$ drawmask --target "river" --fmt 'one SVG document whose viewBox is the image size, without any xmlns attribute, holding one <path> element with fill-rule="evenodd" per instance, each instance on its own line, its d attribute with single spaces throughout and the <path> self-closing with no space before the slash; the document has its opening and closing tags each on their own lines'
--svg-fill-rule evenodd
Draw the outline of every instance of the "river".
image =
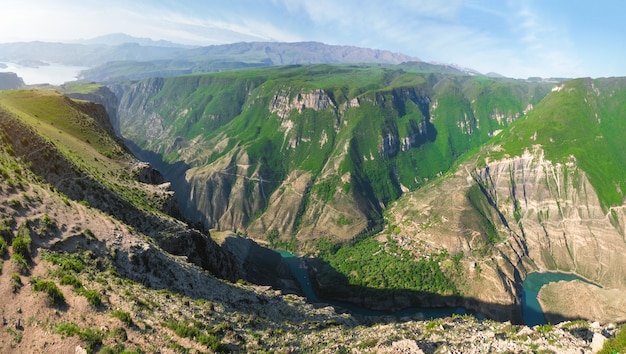
<svg viewBox="0 0 626 354">
<path fill-rule="evenodd" d="M 538 294 L 542 286 L 552 282 L 565 281 L 569 281 L 580 280 L 592 284 L 594 284 L 574 274 L 555 272 L 548 272 L 544 273 L 529 273 L 522 285 L 522 296 L 521 300 L 523 315 L 523 320 L 526 325 L 531 326 L 542 324 L 546 324 L 546 320 L 538 300 Z"/>
<path fill-rule="evenodd" d="M 370 310 L 356 305 L 331 300 L 321 299 L 314 292 L 309 279 L 307 271 L 300 257 L 286 251 L 278 250 L 278 252 L 289 266 L 292 273 L 299 283 L 306 297 L 312 302 L 320 302 L 327 303 L 331 305 L 341 307 L 354 314 L 369 316 L 391 315 L 397 317 L 414 317 L 427 319 L 447 317 L 457 314 L 464 314 L 469 313 L 479 318 L 484 317 L 460 307 L 453 308 L 449 307 L 439 308 L 411 308 L 391 313 Z M 530 273 L 522 284 L 522 310 L 524 323 L 529 326 L 532 326 L 546 323 L 545 317 L 537 299 L 538 293 L 542 286 L 552 282 L 581 280 L 587 282 L 586 280 L 574 274 L 555 272 L 549 272 L 545 273 Z"/>
</svg>

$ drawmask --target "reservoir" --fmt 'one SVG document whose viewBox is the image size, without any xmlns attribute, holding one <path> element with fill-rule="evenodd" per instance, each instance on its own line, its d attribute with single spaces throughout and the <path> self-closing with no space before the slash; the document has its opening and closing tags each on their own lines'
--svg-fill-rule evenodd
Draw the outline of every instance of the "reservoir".
<svg viewBox="0 0 626 354">
<path fill-rule="evenodd" d="M 76 66 L 72 66 L 50 63 L 44 63 L 43 65 L 35 66 L 29 66 L 17 64 L 16 63 L 4 62 L 4 66 L 0 66 L 0 72 L 13 72 L 15 73 L 24 80 L 25 84 L 30 85 L 47 83 L 53 85 L 59 85 L 71 81 L 75 81 L 82 70 L 90 69 L 88 67 Z"/>
<path fill-rule="evenodd" d="M 552 282 L 565 281 L 571 281 L 578 280 L 589 283 L 588 281 L 574 274 L 555 272 L 549 272 L 545 273 L 530 273 L 524 281 L 522 285 L 522 298 L 521 298 L 523 318 L 525 325 L 532 326 L 542 324 L 546 324 L 545 318 L 537 297 L 542 286 Z"/>
<path fill-rule="evenodd" d="M 460 307 L 454 308 L 450 307 L 438 308 L 411 308 L 391 313 L 370 310 L 351 304 L 331 300 L 321 299 L 314 292 L 306 270 L 300 257 L 291 253 L 280 250 L 277 251 L 289 266 L 292 273 L 300 285 L 306 297 L 312 302 L 320 302 L 344 308 L 351 313 L 357 315 L 371 316 L 382 315 L 391 315 L 397 317 L 410 317 L 415 316 L 428 319 L 448 317 L 458 313 L 460 315 L 468 313 L 478 318 L 485 318 L 478 314 Z M 529 326 L 533 326 L 546 323 L 544 315 L 537 298 L 539 292 L 542 286 L 552 282 L 577 280 L 587 282 L 588 281 L 574 274 L 555 272 L 548 272 L 544 273 L 529 273 L 522 285 L 522 296 L 521 300 L 523 319 L 524 323 Z"/>
</svg>

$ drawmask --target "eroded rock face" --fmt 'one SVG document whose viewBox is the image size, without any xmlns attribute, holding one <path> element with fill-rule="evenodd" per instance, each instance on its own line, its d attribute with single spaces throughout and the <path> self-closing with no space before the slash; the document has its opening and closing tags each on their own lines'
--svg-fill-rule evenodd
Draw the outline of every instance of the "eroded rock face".
<svg viewBox="0 0 626 354">
<path fill-rule="evenodd" d="M 401 226 L 400 236 L 404 237 L 409 248 L 430 250 L 444 248 L 451 254 L 464 253 L 462 276 L 455 279 L 467 298 L 474 298 L 485 304 L 518 304 L 521 294 L 521 283 L 529 272 L 550 270 L 573 272 L 608 288 L 625 289 L 626 261 L 622 255 L 626 252 L 624 237 L 624 206 L 607 208 L 602 206 L 584 171 L 579 168 L 573 157 L 563 164 L 546 160 L 542 148 L 538 146 L 520 156 L 485 162 L 481 167 L 471 161 L 461 165 L 453 175 L 447 176 L 441 184 L 431 185 L 402 197 L 390 210 L 390 222 Z"/>
<path fill-rule="evenodd" d="M 165 129 L 161 115 L 155 112 L 154 107 L 160 102 L 153 102 L 150 98 L 161 90 L 164 83 L 163 79 L 156 78 L 131 84 L 130 87 L 119 85 L 110 88 L 119 100 L 118 112 L 122 118 L 119 122 L 119 129 L 123 131 L 125 127 L 132 124 L 144 133 L 146 140 L 158 138 L 162 134 Z M 128 114 L 128 112 L 133 112 L 133 114 Z"/>
<path fill-rule="evenodd" d="M 510 247 L 522 246 L 517 251 L 527 250 L 527 254 L 538 270 L 552 270 L 571 271 L 610 287 L 626 287 L 623 269 L 626 269 L 626 259 L 622 256 L 626 250 L 624 239 L 624 206 L 607 208 L 602 206 L 584 171 L 577 166 L 576 160 L 572 157 L 565 163 L 554 163 L 544 158 L 543 151 L 538 147 L 532 152 L 525 152 L 523 156 L 490 163 L 474 175 L 478 183 L 482 184 L 487 195 L 495 204 L 509 232 Z"/>
<path fill-rule="evenodd" d="M 261 189 L 263 182 L 259 181 L 259 177 L 249 172 L 250 164 L 246 152 L 228 154 L 212 165 L 195 167 L 187 170 L 185 175 L 186 183 L 189 187 L 188 195 L 181 199 L 189 198 L 184 208 L 186 214 L 199 213 L 209 227 L 221 229 L 230 226 L 235 232 L 243 229 L 250 219 L 252 212 L 255 208 L 260 208 L 264 195 Z"/>
<path fill-rule="evenodd" d="M 381 81 L 364 84 L 348 82 L 340 88 L 325 84 L 331 74 L 317 72 L 314 66 L 304 84 L 294 72 L 272 74 L 276 78 L 269 80 L 261 75 L 245 78 L 223 75 L 152 79 L 110 86 L 120 99 L 120 124 L 125 137 L 133 142 L 133 152 L 150 162 L 170 180 L 184 214 L 190 219 L 207 227 L 246 233 L 251 237 L 261 239 L 272 229 L 278 230 L 283 241 L 295 238 L 299 241 L 321 238 L 344 240 L 381 227 L 383 209 L 402 194 L 422 186 L 430 179 L 446 170 L 456 155 L 483 140 L 521 114 L 523 107 L 542 95 L 541 89 L 522 87 L 515 93 L 514 104 L 497 105 L 490 101 L 481 103 L 477 92 L 463 88 L 468 78 L 453 78 L 416 74 L 416 79 L 402 70 L 386 72 Z M 500 88 L 484 87 L 483 97 L 498 89 L 502 95 L 511 96 L 508 82 Z M 490 112 L 506 112 L 506 119 L 490 117 Z M 440 143 L 434 144 L 439 136 L 445 137 Z M 435 158 L 437 167 L 428 166 Z M 323 79 L 317 87 L 317 75 Z"/>
<path fill-rule="evenodd" d="M 316 111 L 322 110 L 328 107 L 336 108 L 332 100 L 324 90 L 320 89 L 316 89 L 309 92 L 300 92 L 292 96 L 290 92 L 286 91 L 280 91 L 276 93 L 270 103 L 269 109 L 270 113 L 275 113 L 282 119 L 286 118 L 293 109 L 296 109 L 300 114 L 305 109 L 310 108 Z"/>
</svg>

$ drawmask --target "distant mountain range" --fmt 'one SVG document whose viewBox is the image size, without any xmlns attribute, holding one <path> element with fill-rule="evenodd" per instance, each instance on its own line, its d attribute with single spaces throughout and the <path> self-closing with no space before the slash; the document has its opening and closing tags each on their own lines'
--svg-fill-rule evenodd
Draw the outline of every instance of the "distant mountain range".
<svg viewBox="0 0 626 354">
<path fill-rule="evenodd" d="M 195 48 L 196 46 L 182 44 L 164 40 L 153 40 L 149 38 L 134 37 L 124 33 L 113 33 L 89 39 L 81 39 L 73 42 L 73 43 L 88 45 L 101 45 L 116 46 L 131 43 L 135 43 L 143 46 L 154 47 Z"/>
<path fill-rule="evenodd" d="M 383 50 L 346 46 L 331 45 L 315 42 L 300 42 L 290 43 L 264 42 L 238 43 L 200 47 L 193 47 L 166 41 L 156 41 L 146 38 L 138 38 L 119 33 L 71 43 L 25 42 L 0 44 L 0 62 L 11 62 L 15 63 L 37 61 L 76 66 L 84 66 L 92 68 L 83 73 L 82 79 L 86 81 L 108 82 L 129 79 L 137 79 L 160 76 L 171 76 L 195 73 L 223 71 L 242 68 L 281 65 L 359 63 L 398 64 L 403 62 L 420 61 L 419 58 Z"/>
</svg>

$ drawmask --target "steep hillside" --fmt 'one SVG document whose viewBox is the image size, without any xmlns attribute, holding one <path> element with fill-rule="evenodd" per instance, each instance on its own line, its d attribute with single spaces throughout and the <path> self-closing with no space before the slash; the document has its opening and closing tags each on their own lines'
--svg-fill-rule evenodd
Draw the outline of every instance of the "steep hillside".
<svg viewBox="0 0 626 354">
<path fill-rule="evenodd" d="M 184 213 L 211 228 L 236 230 L 261 240 L 271 234 L 274 244 L 309 243 L 317 239 L 345 240 L 382 226 L 382 211 L 403 193 L 415 189 L 448 170 L 464 152 L 476 148 L 531 109 L 550 90 L 551 84 L 466 76 L 447 68 L 416 64 L 398 66 L 297 66 L 139 81 L 111 87 L 120 99 L 121 134 L 136 146 L 135 151 L 158 166 L 173 183 Z"/>
<path fill-rule="evenodd" d="M 63 94 L 71 98 L 79 99 L 93 102 L 101 104 L 105 108 L 108 118 L 103 124 L 103 125 L 107 126 L 107 131 L 110 135 L 115 136 L 120 134 L 119 127 L 119 121 L 117 113 L 119 103 L 117 98 L 114 93 L 110 91 L 107 87 L 93 83 L 71 82 L 63 85 L 60 88 Z"/>
<path fill-rule="evenodd" d="M 556 85 L 550 94 L 523 119 L 514 123 L 478 153 L 468 157 L 452 171 L 433 183 L 415 192 L 405 195 L 389 208 L 387 223 L 397 226 L 397 237 L 404 239 L 407 247 L 413 250 L 432 246 L 445 248 L 449 253 L 462 255 L 463 273 L 469 281 L 457 283 L 465 295 L 496 303 L 516 303 L 521 295 L 519 285 L 528 272 L 549 270 L 572 272 L 626 296 L 626 262 L 622 254 L 626 253 L 624 198 L 625 171 L 622 167 L 626 161 L 623 135 L 626 130 L 623 105 L 626 92 L 626 79 L 579 79 Z M 580 316 L 580 312 L 565 313 L 561 316 Z M 552 299 L 544 298 L 542 303 L 550 304 Z"/>
<path fill-rule="evenodd" d="M 111 126 L 103 107 L 90 102 L 72 100 L 53 91 L 23 91 L 5 91 L 0 94 L 0 100 L 2 119 L 0 123 L 5 144 L 9 145 L 8 149 L 46 183 L 61 193 L 63 197 L 97 209 L 127 224 L 158 241 L 161 247 L 177 255 L 186 256 L 193 262 L 227 279 L 237 279 L 241 276 L 236 267 L 221 249 L 207 236 L 188 228 L 168 215 L 178 214 L 178 208 L 167 183 L 163 183 L 162 176 L 145 164 L 138 162 L 111 134 Z"/>
<path fill-rule="evenodd" d="M 70 99 L 52 91 L 8 91 L 0 94 L 0 301 L 1 314 L 0 349 L 3 353 L 45 352 L 106 353 L 137 352 L 260 352 L 271 351 L 334 352 L 429 352 L 455 350 L 466 352 L 505 351 L 590 351 L 599 348 L 607 335 L 617 333 L 615 325 L 601 326 L 581 321 L 532 328 L 459 316 L 423 321 L 418 318 L 364 318 L 338 313 L 330 306 L 312 306 L 296 295 L 284 295 L 265 286 L 254 286 L 220 280 L 208 271 L 234 280 L 241 274 L 233 255 L 225 253 L 203 234 L 162 212 L 172 208 L 170 194 L 164 185 L 148 184 L 163 182 L 158 173 L 133 158 L 108 134 L 110 125 L 101 126 L 102 106 Z"/>
</svg>

